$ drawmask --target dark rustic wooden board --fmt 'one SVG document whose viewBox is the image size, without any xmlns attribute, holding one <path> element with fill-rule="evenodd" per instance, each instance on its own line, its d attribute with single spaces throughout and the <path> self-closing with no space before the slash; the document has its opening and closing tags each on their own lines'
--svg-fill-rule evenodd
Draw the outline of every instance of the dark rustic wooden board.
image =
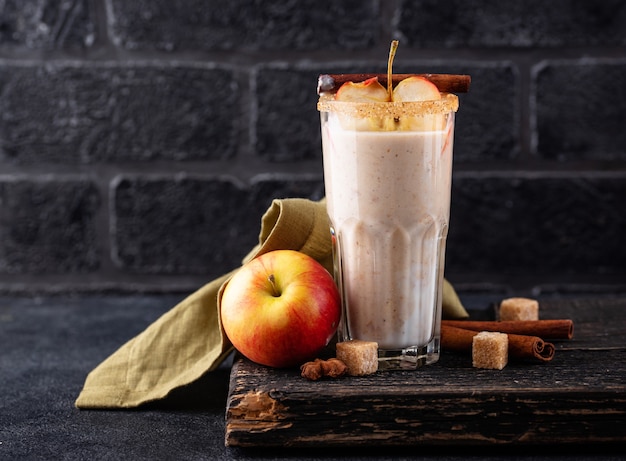
<svg viewBox="0 0 626 461">
<path fill-rule="evenodd" d="M 517 445 L 620 442 L 626 441 L 626 298 L 614 299 L 541 301 L 540 314 L 542 318 L 571 318 L 574 322 L 574 339 L 556 343 L 557 351 L 553 360 L 545 364 L 511 363 L 501 371 L 472 368 L 470 354 L 442 353 L 439 363 L 411 372 L 382 372 L 366 377 L 351 377 L 313 382 L 301 378 L 297 369 L 278 370 L 257 365 L 243 358 L 236 358 L 232 368 L 229 395 L 227 400 L 225 441 L 228 446 L 340 446 L 354 445 L 397 446 L 456 444 L 479 445 Z"/>
</svg>

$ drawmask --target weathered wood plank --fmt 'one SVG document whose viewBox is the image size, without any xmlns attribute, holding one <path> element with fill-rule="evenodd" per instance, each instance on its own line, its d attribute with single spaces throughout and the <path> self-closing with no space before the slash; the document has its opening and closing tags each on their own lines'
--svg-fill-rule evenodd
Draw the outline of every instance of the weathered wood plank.
<svg viewBox="0 0 626 461">
<path fill-rule="evenodd" d="M 232 446 L 281 446 L 358 445 L 475 444 L 507 444 L 584 443 L 626 441 L 626 364 L 624 353 L 626 349 L 626 299 L 589 301 L 553 301 L 542 305 L 542 318 L 572 318 L 575 324 L 574 339 L 561 343 L 553 361 L 543 364 L 511 363 L 501 371 L 472 369 L 470 355 L 443 352 L 439 363 L 413 372 L 387 372 L 365 377 L 309 382 L 300 377 L 297 369 L 278 370 L 260 366 L 238 357 L 233 366 L 226 415 L 226 444 Z"/>
</svg>

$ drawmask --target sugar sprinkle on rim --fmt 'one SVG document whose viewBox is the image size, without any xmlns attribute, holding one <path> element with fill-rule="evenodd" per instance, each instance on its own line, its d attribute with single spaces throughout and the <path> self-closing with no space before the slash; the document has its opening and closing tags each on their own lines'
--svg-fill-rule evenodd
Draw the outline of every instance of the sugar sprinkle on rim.
<svg viewBox="0 0 626 461">
<path fill-rule="evenodd" d="M 358 102 L 338 101 L 334 99 L 334 95 L 321 95 L 318 102 L 317 107 L 320 112 L 335 112 L 359 118 L 415 116 L 437 114 L 442 114 L 457 111 L 459 106 L 458 97 L 454 94 L 446 93 L 438 100 L 403 102 Z"/>
</svg>

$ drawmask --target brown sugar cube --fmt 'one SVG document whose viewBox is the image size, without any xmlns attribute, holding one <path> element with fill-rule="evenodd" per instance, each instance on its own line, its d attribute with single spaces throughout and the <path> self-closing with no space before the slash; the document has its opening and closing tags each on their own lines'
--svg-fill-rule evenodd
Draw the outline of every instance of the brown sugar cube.
<svg viewBox="0 0 626 461">
<path fill-rule="evenodd" d="M 336 357 L 345 363 L 348 369 L 347 373 L 352 376 L 362 376 L 375 373 L 378 369 L 378 344 L 375 342 L 359 340 L 349 340 L 351 341 L 340 342 L 336 344 Z"/>
<path fill-rule="evenodd" d="M 501 370 L 507 365 L 508 359 L 508 336 L 504 333 L 482 331 L 475 335 L 472 342 L 472 361 L 473 367 L 479 368 L 496 369 Z"/>
<path fill-rule="evenodd" d="M 538 311 L 538 301 L 527 298 L 515 297 L 517 298 L 509 298 L 501 301 L 499 311 L 499 318 L 501 321 L 520 320 L 538 320 L 539 316 Z"/>
</svg>

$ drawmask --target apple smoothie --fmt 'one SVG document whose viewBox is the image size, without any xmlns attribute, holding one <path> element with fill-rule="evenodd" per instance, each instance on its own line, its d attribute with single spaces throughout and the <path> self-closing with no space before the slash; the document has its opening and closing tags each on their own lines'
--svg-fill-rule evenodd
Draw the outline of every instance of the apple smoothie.
<svg viewBox="0 0 626 461">
<path fill-rule="evenodd" d="M 438 361 L 444 260 L 450 204 L 454 119 L 459 100 L 453 95 L 444 95 L 439 101 L 394 103 L 346 102 L 320 99 L 325 189 L 335 256 L 335 276 L 342 294 L 343 314 L 339 340 L 357 339 L 378 342 L 380 367 L 410 369 Z"/>
</svg>

